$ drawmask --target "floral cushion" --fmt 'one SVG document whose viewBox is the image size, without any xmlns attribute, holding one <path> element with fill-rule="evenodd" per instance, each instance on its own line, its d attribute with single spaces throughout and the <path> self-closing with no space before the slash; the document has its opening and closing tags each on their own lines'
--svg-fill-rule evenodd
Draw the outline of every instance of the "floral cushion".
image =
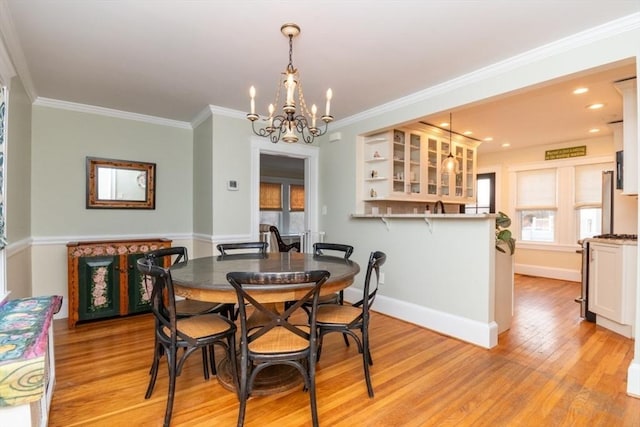
<svg viewBox="0 0 640 427">
<path fill-rule="evenodd" d="M 58 312 L 61 306 L 62 296 L 43 296 L 38 297 L 9 300 L 0 305 L 0 406 L 19 405 L 39 400 L 43 395 L 47 379 L 46 354 L 48 342 L 48 331 L 54 314 Z"/>
</svg>

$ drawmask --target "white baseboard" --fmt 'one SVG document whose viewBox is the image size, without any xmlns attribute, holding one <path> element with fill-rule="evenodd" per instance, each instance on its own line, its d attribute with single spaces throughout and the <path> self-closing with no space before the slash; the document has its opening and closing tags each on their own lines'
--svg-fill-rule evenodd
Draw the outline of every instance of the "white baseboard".
<svg viewBox="0 0 640 427">
<path fill-rule="evenodd" d="M 514 273 L 519 274 L 549 278 L 553 279 L 570 281 L 581 282 L 581 272 L 577 270 L 548 267 L 534 265 L 518 264 L 514 264 Z"/>
<path fill-rule="evenodd" d="M 374 310 L 380 313 L 394 317 L 426 328 L 445 335 L 486 348 L 492 348 L 498 344 L 498 325 L 494 322 L 485 323 L 458 316 L 410 303 L 383 296 L 378 294 L 375 303 Z M 348 288 L 344 290 L 345 300 L 352 301 L 358 301 L 362 296 L 362 291 L 357 288 Z"/>
<path fill-rule="evenodd" d="M 636 359 L 633 360 L 628 369 L 627 384 L 627 394 L 636 398 L 640 398 L 640 361 L 636 354 Z"/>
</svg>

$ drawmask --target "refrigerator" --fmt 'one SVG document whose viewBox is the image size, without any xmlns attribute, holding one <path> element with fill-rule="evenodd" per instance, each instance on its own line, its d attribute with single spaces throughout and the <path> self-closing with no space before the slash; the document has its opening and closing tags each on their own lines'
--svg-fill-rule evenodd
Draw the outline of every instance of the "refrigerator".
<svg viewBox="0 0 640 427">
<path fill-rule="evenodd" d="M 614 205 L 613 201 L 614 189 L 614 171 L 603 171 L 602 176 L 602 202 L 601 225 L 601 234 L 613 234 L 613 213 Z"/>
</svg>

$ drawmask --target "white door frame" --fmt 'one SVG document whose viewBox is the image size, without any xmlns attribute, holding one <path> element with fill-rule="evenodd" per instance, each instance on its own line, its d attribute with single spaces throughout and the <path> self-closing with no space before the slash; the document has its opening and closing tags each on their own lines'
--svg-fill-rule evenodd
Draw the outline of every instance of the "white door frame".
<svg viewBox="0 0 640 427">
<path fill-rule="evenodd" d="M 318 185 L 319 147 L 303 144 L 271 143 L 268 138 L 252 137 L 251 142 L 251 232 L 252 240 L 259 241 L 259 197 L 260 175 L 260 154 L 266 154 L 304 159 L 305 164 L 304 170 L 305 204 L 305 230 L 318 231 Z"/>
</svg>

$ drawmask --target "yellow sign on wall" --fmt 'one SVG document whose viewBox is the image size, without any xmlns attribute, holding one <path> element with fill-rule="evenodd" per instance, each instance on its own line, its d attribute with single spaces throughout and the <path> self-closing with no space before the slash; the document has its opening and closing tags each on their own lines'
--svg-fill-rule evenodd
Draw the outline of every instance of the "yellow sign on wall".
<svg viewBox="0 0 640 427">
<path fill-rule="evenodd" d="M 568 158 L 586 156 L 586 145 L 582 146 L 578 146 L 559 149 L 549 150 L 545 151 L 545 160 L 552 160 Z"/>
</svg>

